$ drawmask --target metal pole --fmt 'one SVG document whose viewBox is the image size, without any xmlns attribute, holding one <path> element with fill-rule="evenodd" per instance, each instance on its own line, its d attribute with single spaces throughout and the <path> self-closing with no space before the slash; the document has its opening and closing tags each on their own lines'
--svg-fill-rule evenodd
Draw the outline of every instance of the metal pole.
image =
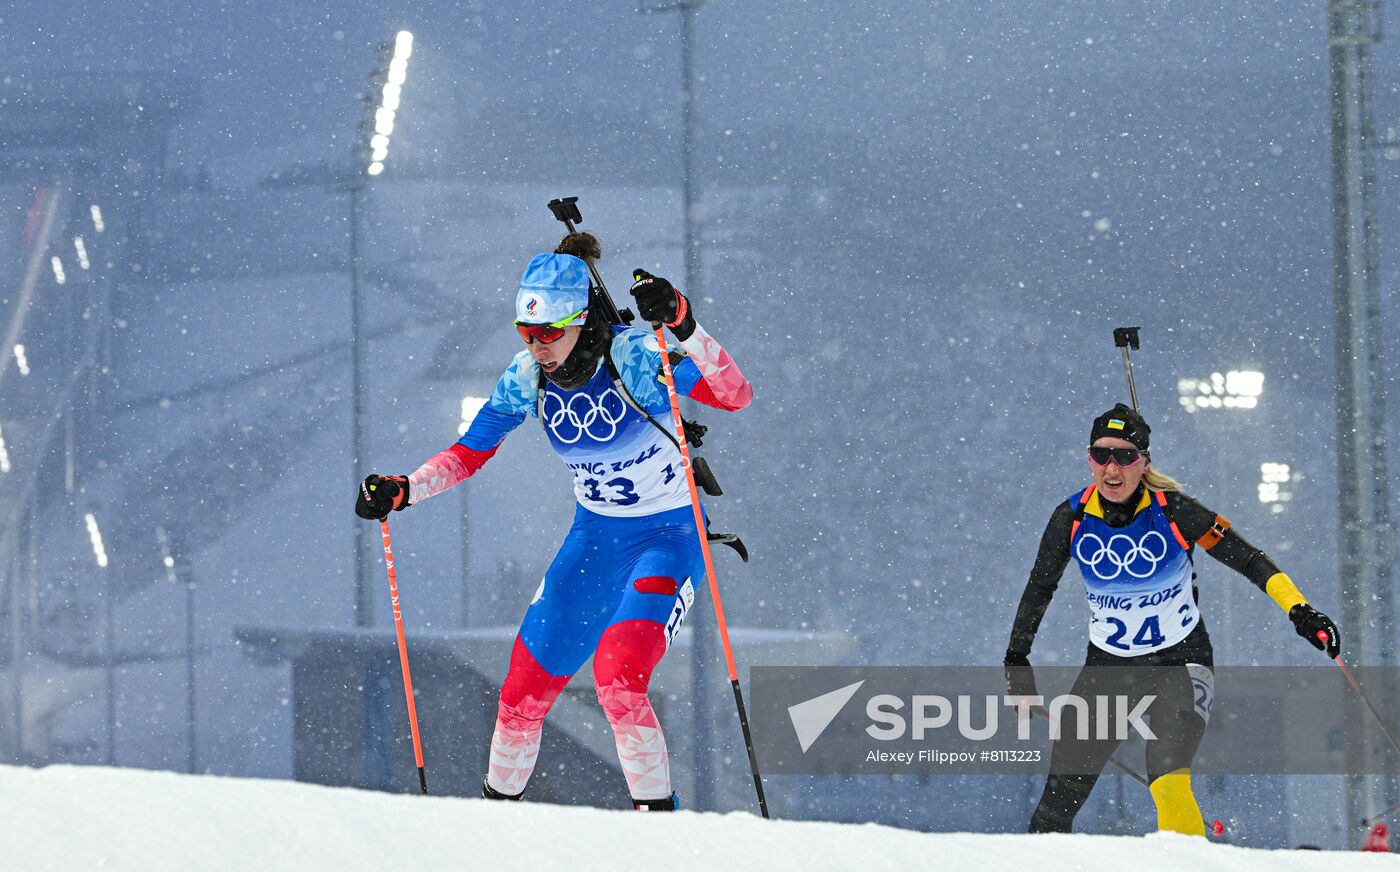
<svg viewBox="0 0 1400 872">
<path fill-rule="evenodd" d="M 702 290 L 702 267 L 698 224 L 697 175 L 695 165 L 696 122 L 695 65 L 696 17 L 702 1 L 680 3 L 681 20 L 682 76 L 682 103 L 683 119 L 682 142 L 683 180 L 682 200 L 683 204 L 683 234 L 685 250 L 685 292 L 696 299 Z"/>
<path fill-rule="evenodd" d="M 197 720 L 195 670 L 195 584 L 191 565 L 184 565 L 185 578 L 186 608 L 186 680 L 187 690 L 187 753 L 186 770 L 192 774 L 197 771 Z"/>
<path fill-rule="evenodd" d="M 682 108 L 682 225 L 685 273 L 682 288 L 691 298 L 698 298 L 703 287 L 701 244 L 698 231 L 697 175 L 695 165 L 696 120 L 695 67 L 696 17 L 702 2 L 684 2 L 672 7 L 680 12 L 680 35 L 682 62 L 681 100 Z M 694 807 L 701 810 L 714 809 L 712 745 L 701 737 L 712 735 L 712 702 L 706 680 L 709 673 L 705 666 L 715 660 L 715 648 L 713 636 L 705 629 L 707 604 L 702 601 L 693 616 L 693 643 L 692 702 L 696 734 L 693 749 L 693 767 L 695 772 Z"/>
<path fill-rule="evenodd" d="M 679 12 L 682 67 L 681 97 L 682 111 L 682 226 L 685 272 L 681 289 L 694 300 L 701 295 L 703 282 L 697 199 L 698 184 L 695 163 L 696 120 L 695 65 L 696 17 L 705 0 L 683 0 L 679 3 L 640 9 L 645 13 Z M 708 633 L 698 629 L 705 623 L 704 600 L 697 600 L 690 619 L 695 630 L 692 634 L 692 716 L 697 737 L 710 734 L 712 721 L 710 713 L 711 706 L 703 665 L 714 659 L 714 644 Z M 693 747 L 693 767 L 695 775 L 693 806 L 700 811 L 713 807 L 713 795 L 709 744 L 698 740 Z"/>
<path fill-rule="evenodd" d="M 104 644 L 106 707 L 106 761 L 109 766 L 116 765 L 115 754 L 116 712 L 114 619 L 112 574 L 104 568 L 100 571 L 105 582 L 103 586 L 104 612 Z"/>
<path fill-rule="evenodd" d="M 169 534 L 162 526 L 156 526 L 156 537 L 160 548 L 167 581 L 173 588 L 184 587 L 185 599 L 185 647 L 187 704 L 186 749 L 186 772 L 193 773 L 196 768 L 196 713 L 194 667 L 195 652 L 194 643 L 194 585 L 191 567 L 187 564 L 177 565 Z"/>
<path fill-rule="evenodd" d="M 71 496 L 76 491 L 76 416 L 80 407 L 79 394 L 76 382 L 70 400 L 63 409 L 63 435 L 64 493 Z M 85 361 L 87 357 L 80 337 L 78 313 L 80 307 L 77 298 L 77 285 L 65 286 L 64 301 L 65 308 L 64 329 L 65 344 L 73 361 Z"/>
<path fill-rule="evenodd" d="M 364 186 L 359 182 L 349 185 L 352 317 L 351 322 L 352 368 L 352 454 L 353 480 L 358 481 L 362 475 L 365 442 L 363 406 L 364 372 L 364 307 L 362 287 L 360 244 L 360 197 Z M 373 601 L 369 578 L 369 563 L 367 555 L 366 525 L 357 519 L 352 519 L 354 535 L 355 609 L 356 625 L 362 627 L 371 626 L 373 619 Z"/>
<path fill-rule="evenodd" d="M 23 700 L 22 673 L 23 646 L 21 640 L 22 625 L 21 578 L 19 557 L 17 553 L 10 562 L 9 571 L 5 573 L 4 582 L 8 585 L 11 614 L 11 628 L 12 715 L 14 744 L 13 763 L 23 765 L 24 759 Z M 32 529 L 26 531 L 27 535 L 32 535 Z"/>
<path fill-rule="evenodd" d="M 1359 665 L 1392 667 L 1395 662 L 1393 604 L 1390 583 L 1396 533 L 1388 518 L 1388 489 L 1380 321 L 1371 119 L 1369 101 L 1369 46 L 1381 38 L 1378 0 L 1330 0 L 1327 6 L 1332 98 L 1331 102 L 1334 253 L 1334 348 L 1337 427 L 1339 553 L 1342 617 Z M 1356 699 L 1348 699 L 1347 771 L 1357 773 L 1385 771 L 1374 763 L 1384 751 L 1376 731 Z M 1347 779 L 1347 821 L 1357 821 L 1381 804 L 1393 779 L 1352 773 Z M 1361 835 L 1352 830 L 1352 845 L 1356 847 Z"/>
</svg>

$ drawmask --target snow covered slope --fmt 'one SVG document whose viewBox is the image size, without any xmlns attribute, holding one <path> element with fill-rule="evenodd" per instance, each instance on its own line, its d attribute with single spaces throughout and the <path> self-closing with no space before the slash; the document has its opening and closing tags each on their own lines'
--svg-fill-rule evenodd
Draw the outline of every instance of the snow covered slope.
<svg viewBox="0 0 1400 872">
<path fill-rule="evenodd" d="M 1392 855 L 1298 851 L 1258 851 L 1168 835 L 1145 837 L 926 834 L 873 825 L 773 821 L 742 813 L 653 815 L 582 808 L 387 794 L 276 781 L 189 776 L 141 770 L 56 766 L 38 770 L 0 766 L 0 868 L 11 870 L 272 870 L 446 869 L 589 870 L 763 870 L 950 869 L 989 872 L 1119 869 L 1266 872 L 1395 868 L 1400 865 Z"/>
</svg>

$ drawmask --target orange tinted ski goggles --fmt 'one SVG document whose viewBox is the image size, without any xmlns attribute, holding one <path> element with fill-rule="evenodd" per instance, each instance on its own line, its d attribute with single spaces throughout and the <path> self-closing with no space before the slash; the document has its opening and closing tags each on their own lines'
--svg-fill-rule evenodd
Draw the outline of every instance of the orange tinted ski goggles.
<svg viewBox="0 0 1400 872">
<path fill-rule="evenodd" d="M 564 328 L 568 326 L 577 319 L 586 314 L 586 307 L 559 321 L 548 324 L 523 324 L 517 321 L 515 326 L 522 339 L 527 345 L 537 341 L 543 344 L 550 344 L 562 338 L 565 332 Z"/>
</svg>

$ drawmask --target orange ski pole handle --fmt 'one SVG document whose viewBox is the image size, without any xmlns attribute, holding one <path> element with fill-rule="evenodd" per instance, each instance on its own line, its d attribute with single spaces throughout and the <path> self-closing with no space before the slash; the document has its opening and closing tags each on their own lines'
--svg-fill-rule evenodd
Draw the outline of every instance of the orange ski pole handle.
<svg viewBox="0 0 1400 872">
<path fill-rule="evenodd" d="M 408 712 L 421 792 L 428 794 L 422 748 L 402 617 L 401 603 L 396 580 L 396 572 L 388 523 L 387 518 L 380 520 L 382 538 L 389 583 L 393 616 L 396 632 L 398 649 Z"/>
<path fill-rule="evenodd" d="M 704 560 L 708 585 L 711 594 L 729 677 L 747 750 L 761 816 L 767 820 L 769 813 L 743 697 L 715 571 L 704 518 L 681 414 L 663 326 L 659 323 L 652 322 L 660 353 L 662 372 L 670 404 L 677 443 L 690 495 L 696 528 Z"/>
</svg>

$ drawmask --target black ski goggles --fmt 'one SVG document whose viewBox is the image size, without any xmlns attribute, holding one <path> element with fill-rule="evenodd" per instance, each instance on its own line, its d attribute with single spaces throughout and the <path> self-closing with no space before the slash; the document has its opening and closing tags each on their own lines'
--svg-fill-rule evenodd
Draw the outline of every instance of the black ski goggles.
<svg viewBox="0 0 1400 872">
<path fill-rule="evenodd" d="M 1105 466 L 1112 460 L 1121 468 L 1129 468 L 1135 464 L 1141 459 L 1148 456 L 1148 452 L 1133 448 L 1121 448 L 1101 446 L 1090 446 L 1088 450 L 1090 460 L 1096 465 Z"/>
</svg>

